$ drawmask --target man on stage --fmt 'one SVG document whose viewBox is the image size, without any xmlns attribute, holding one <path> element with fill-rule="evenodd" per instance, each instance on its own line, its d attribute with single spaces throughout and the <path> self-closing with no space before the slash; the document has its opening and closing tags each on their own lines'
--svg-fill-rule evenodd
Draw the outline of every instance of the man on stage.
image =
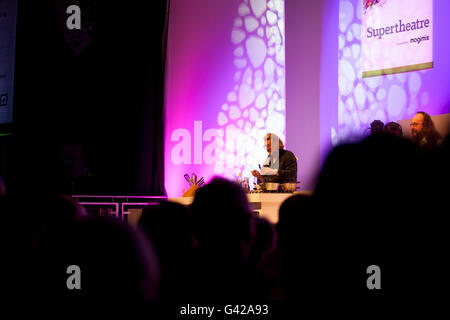
<svg viewBox="0 0 450 320">
<path fill-rule="evenodd" d="M 278 136 L 272 133 L 268 133 L 265 137 L 265 144 L 268 155 L 260 172 L 256 170 L 252 170 L 252 175 L 258 178 L 258 182 L 274 182 L 281 183 L 296 182 L 297 178 L 297 157 L 290 151 L 284 149 L 284 144 Z"/>
</svg>

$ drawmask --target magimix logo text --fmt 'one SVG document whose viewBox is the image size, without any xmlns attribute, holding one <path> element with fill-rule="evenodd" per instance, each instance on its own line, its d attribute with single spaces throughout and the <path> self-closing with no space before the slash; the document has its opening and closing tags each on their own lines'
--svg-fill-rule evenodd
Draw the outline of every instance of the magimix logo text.
<svg viewBox="0 0 450 320">
<path fill-rule="evenodd" d="M 410 43 L 415 43 L 420 44 L 421 41 L 427 41 L 429 40 L 429 36 L 427 35 L 428 36 L 424 36 L 416 38 L 412 38 L 410 39 Z"/>
</svg>

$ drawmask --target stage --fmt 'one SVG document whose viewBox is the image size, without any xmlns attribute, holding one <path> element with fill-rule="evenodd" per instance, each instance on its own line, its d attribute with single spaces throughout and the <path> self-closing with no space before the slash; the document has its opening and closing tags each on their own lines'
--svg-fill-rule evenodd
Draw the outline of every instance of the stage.
<svg viewBox="0 0 450 320">
<path fill-rule="evenodd" d="M 87 209 L 99 209 L 108 215 L 112 215 L 124 220 L 127 220 L 130 224 L 135 225 L 139 219 L 143 209 L 149 206 L 156 205 L 165 200 L 182 204 L 188 206 L 192 204 L 194 197 L 189 197 L 169 198 L 162 196 L 116 196 L 108 195 L 104 196 L 92 195 L 72 195 L 73 199 L 77 201 Z M 313 191 L 297 191 L 293 193 L 249 193 L 248 198 L 251 210 L 258 213 L 260 217 L 265 218 L 275 225 L 278 221 L 278 214 L 280 206 L 286 199 L 295 194 L 312 195 Z"/>
</svg>

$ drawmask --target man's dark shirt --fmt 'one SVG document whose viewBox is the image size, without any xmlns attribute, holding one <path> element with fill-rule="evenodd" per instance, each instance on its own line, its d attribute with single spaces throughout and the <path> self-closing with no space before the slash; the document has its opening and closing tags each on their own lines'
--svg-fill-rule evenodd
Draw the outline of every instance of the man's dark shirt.
<svg viewBox="0 0 450 320">
<path fill-rule="evenodd" d="M 264 176 L 264 182 L 274 182 L 283 183 L 292 182 L 296 182 L 297 178 L 297 158 L 292 152 L 287 150 L 281 149 L 277 160 L 276 158 L 274 163 L 272 163 L 272 155 L 269 155 L 265 162 L 269 167 L 273 168 L 277 168 L 277 161 L 278 163 L 278 175 L 268 175 Z"/>
<path fill-rule="evenodd" d="M 440 134 L 436 131 L 432 131 L 426 136 L 420 139 L 418 142 L 419 147 L 423 150 L 427 151 L 431 151 L 436 149 L 442 144 L 443 140 L 443 139 Z"/>
</svg>

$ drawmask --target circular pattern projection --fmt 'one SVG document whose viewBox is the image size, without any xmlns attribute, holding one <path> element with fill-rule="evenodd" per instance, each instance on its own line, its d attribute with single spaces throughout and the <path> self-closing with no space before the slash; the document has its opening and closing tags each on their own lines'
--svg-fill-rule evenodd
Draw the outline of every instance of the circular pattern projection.
<svg viewBox="0 0 450 320">
<path fill-rule="evenodd" d="M 263 138 L 268 131 L 278 134 L 284 141 L 285 135 L 285 46 L 284 23 L 284 0 L 243 0 L 238 7 L 231 34 L 231 42 L 236 46 L 233 52 L 235 71 L 232 88 L 226 98 L 227 102 L 223 106 L 217 116 L 217 122 L 220 128 L 219 133 L 224 137 L 225 145 L 216 147 L 216 161 L 214 173 L 233 178 L 241 172 L 243 177 L 251 177 L 251 170 L 258 168 L 258 164 L 264 160 L 267 154 L 264 148 Z"/>
</svg>

